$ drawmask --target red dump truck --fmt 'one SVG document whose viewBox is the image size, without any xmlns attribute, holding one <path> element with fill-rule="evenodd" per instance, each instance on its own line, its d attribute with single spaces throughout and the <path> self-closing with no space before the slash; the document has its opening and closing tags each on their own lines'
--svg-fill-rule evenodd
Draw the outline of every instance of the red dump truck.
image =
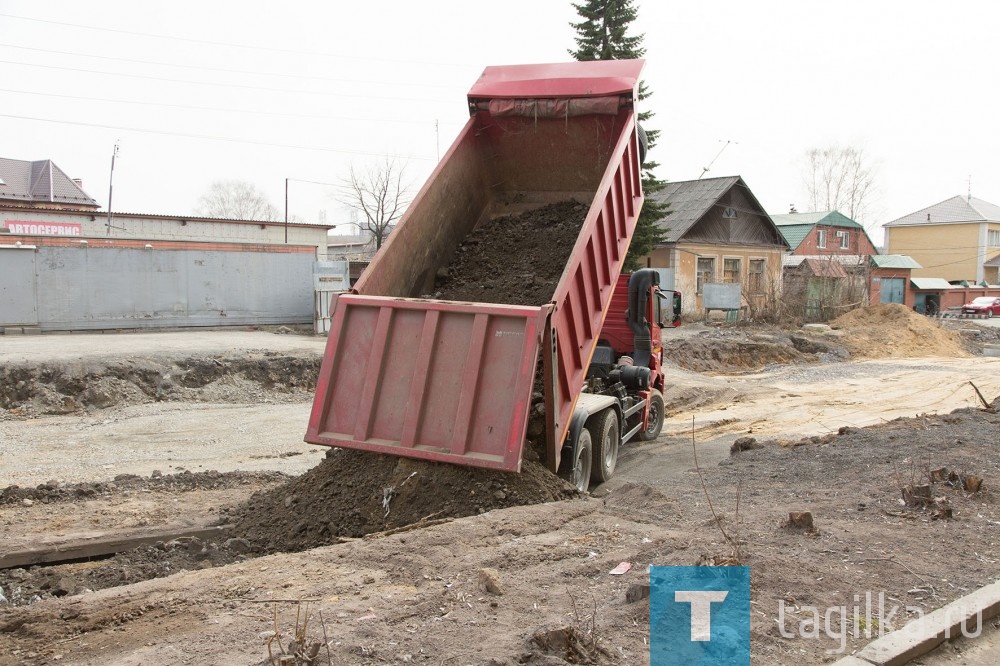
<svg viewBox="0 0 1000 666">
<path fill-rule="evenodd" d="M 620 279 L 619 273 L 643 202 L 640 175 L 642 145 L 634 105 L 642 60 L 488 67 L 468 94 L 470 119 L 351 292 L 336 295 L 331 305 L 332 322 L 307 432 L 306 442 L 506 471 L 520 471 L 529 416 L 545 415 L 543 458 L 548 468 L 568 478 L 581 490 L 612 475 L 620 444 L 634 437 L 653 438 L 659 433 L 663 412 L 659 323 L 670 326 L 675 320 L 673 296 L 660 293 L 657 272 L 648 269 Z M 438 271 L 449 264 L 463 240 L 482 221 L 570 199 L 590 207 L 550 302 L 544 304 L 504 305 L 427 299 Z M 531 401 L 543 392 L 543 407 Z"/>
</svg>

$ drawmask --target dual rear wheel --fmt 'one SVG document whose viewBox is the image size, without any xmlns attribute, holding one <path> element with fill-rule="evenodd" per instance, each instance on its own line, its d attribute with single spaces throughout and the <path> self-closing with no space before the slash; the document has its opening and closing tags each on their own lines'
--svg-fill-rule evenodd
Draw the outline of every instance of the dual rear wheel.
<svg viewBox="0 0 1000 666">
<path fill-rule="evenodd" d="M 581 430 L 574 453 L 574 458 L 562 474 L 580 492 L 587 491 L 591 483 L 598 484 L 608 481 L 614 474 L 617 463 L 621 441 L 621 431 L 617 412 L 611 408 L 607 408 L 588 419 L 586 426 Z M 651 441 L 657 438 L 662 428 L 664 416 L 664 405 L 662 394 L 654 389 L 651 396 L 646 428 L 639 432 L 639 439 L 643 441 Z"/>
</svg>

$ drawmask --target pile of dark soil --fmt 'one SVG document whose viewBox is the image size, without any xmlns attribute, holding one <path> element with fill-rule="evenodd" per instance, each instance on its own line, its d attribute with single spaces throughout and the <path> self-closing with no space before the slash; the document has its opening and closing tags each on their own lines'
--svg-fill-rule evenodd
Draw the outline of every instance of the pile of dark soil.
<svg viewBox="0 0 1000 666">
<path fill-rule="evenodd" d="M 331 449 L 323 461 L 308 472 L 279 487 L 257 493 L 245 504 L 230 511 L 232 533 L 248 541 L 256 552 L 294 552 L 334 543 L 341 537 L 357 538 L 368 534 L 428 520 L 472 515 L 494 509 L 562 500 L 573 496 L 576 490 L 536 462 L 525 461 L 520 474 L 515 474 L 429 462 L 346 449 Z"/>
<path fill-rule="evenodd" d="M 252 472 L 238 471 L 222 473 L 215 471 L 194 473 L 185 471 L 175 474 L 144 477 L 132 474 L 117 475 L 113 482 L 87 482 L 70 484 L 50 481 L 31 488 L 13 485 L 0 489 L 0 505 L 20 503 L 25 500 L 44 503 L 64 502 L 101 496 L 105 497 L 124 492 L 147 492 L 157 491 L 180 492 L 199 490 L 219 490 L 263 483 L 275 483 L 290 478 L 281 472 Z"/>
<path fill-rule="evenodd" d="M 588 207 L 573 200 L 548 205 L 520 214 L 495 218 L 481 223 L 461 244 L 452 263 L 438 273 L 433 298 L 438 299 L 490 303 L 539 306 L 550 301 L 585 220 Z"/>
</svg>

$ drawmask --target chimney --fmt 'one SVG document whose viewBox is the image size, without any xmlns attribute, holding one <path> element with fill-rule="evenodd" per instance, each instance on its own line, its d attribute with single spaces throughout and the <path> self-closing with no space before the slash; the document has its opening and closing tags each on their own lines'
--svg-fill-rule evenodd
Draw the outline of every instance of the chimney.
<svg viewBox="0 0 1000 666">
<path fill-rule="evenodd" d="M 73 182 L 75 183 L 78 188 L 83 189 L 83 180 L 79 178 L 72 178 Z"/>
</svg>

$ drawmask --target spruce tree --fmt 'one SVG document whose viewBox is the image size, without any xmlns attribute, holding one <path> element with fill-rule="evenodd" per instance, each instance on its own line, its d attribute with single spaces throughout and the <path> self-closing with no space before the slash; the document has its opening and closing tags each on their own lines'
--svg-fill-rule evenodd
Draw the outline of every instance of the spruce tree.
<svg viewBox="0 0 1000 666">
<path fill-rule="evenodd" d="M 570 24 L 577 33 L 575 40 L 577 48 L 568 52 L 577 60 L 582 61 L 641 58 L 646 53 L 642 44 L 645 35 L 629 35 L 630 24 L 637 18 L 638 11 L 633 0 L 587 0 L 582 3 L 571 3 L 583 21 Z M 663 232 L 656 223 L 669 214 L 666 205 L 651 201 L 650 195 L 663 189 L 665 183 L 656 178 L 653 172 L 659 164 L 648 159 L 659 135 L 659 130 L 646 130 L 648 144 L 646 159 L 642 165 L 643 172 L 642 183 L 646 197 L 624 265 L 623 270 L 634 270 L 640 267 L 637 259 L 650 253 L 663 238 Z M 640 82 L 638 90 L 638 102 L 644 102 L 651 94 L 644 82 Z M 644 124 L 652 118 L 653 112 L 649 110 L 638 113 L 638 122 Z"/>
</svg>

